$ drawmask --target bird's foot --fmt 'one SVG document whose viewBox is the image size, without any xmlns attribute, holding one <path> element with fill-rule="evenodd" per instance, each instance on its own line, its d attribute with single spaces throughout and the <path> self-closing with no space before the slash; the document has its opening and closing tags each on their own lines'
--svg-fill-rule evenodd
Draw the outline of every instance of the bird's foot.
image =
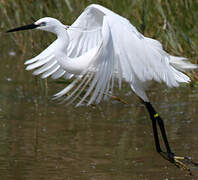
<svg viewBox="0 0 198 180">
<path fill-rule="evenodd" d="M 184 170 L 188 171 L 189 175 L 192 175 L 192 173 L 191 169 L 194 168 L 198 168 L 198 163 L 193 161 L 191 157 L 183 157 L 177 156 L 172 153 L 170 153 L 160 152 L 160 155 L 164 158 L 168 160 L 172 163 L 179 168 L 183 169 Z"/>
</svg>

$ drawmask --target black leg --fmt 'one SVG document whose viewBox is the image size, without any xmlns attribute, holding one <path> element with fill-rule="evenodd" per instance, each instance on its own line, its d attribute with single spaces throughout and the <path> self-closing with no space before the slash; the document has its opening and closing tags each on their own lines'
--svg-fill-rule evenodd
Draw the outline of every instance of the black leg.
<svg viewBox="0 0 198 180">
<path fill-rule="evenodd" d="M 164 158 L 175 164 L 178 167 L 180 167 L 189 171 L 189 174 L 191 174 L 191 171 L 189 167 L 187 166 L 198 166 L 198 163 L 192 161 L 191 158 L 186 157 L 182 157 L 176 156 L 175 155 L 171 150 L 170 146 L 169 145 L 166 133 L 163 120 L 155 110 L 151 104 L 150 102 L 144 102 L 143 100 L 143 103 L 146 107 L 149 113 L 150 117 L 152 121 L 153 133 L 154 134 L 155 146 L 158 153 Z M 160 141 L 159 141 L 157 125 L 158 124 L 163 140 L 164 143 L 166 148 L 166 152 L 163 152 L 160 146 Z"/>
<path fill-rule="evenodd" d="M 163 151 L 161 150 L 158 136 L 157 131 L 156 122 L 156 120 L 158 124 L 161 132 L 164 143 L 166 147 L 167 153 L 173 154 L 170 148 L 167 137 L 163 121 L 159 115 L 155 110 L 151 104 L 150 102 L 144 102 L 145 105 L 150 115 L 151 121 L 152 119 L 153 129 L 154 135 L 156 148 L 158 152 L 159 152 Z"/>
<path fill-rule="evenodd" d="M 150 117 L 152 121 L 152 125 L 153 129 L 154 138 L 156 150 L 158 152 L 162 152 L 159 141 L 157 126 L 155 115 L 156 114 L 153 108 L 150 103 L 144 102 L 144 104 L 145 104 L 148 111 L 149 111 Z"/>
</svg>

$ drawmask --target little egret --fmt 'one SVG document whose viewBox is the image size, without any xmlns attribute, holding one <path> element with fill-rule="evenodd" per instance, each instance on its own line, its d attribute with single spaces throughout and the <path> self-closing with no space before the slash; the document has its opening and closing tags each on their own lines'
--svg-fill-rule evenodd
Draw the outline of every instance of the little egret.
<svg viewBox="0 0 198 180">
<path fill-rule="evenodd" d="M 57 36 L 57 39 L 47 48 L 37 56 L 25 62 L 26 70 L 34 70 L 33 75 L 38 75 L 42 74 L 40 78 L 46 78 L 50 76 L 54 79 L 62 77 L 69 78 L 73 80 L 67 87 L 55 95 L 56 98 L 66 95 L 64 100 L 70 103 L 77 102 L 76 107 L 86 102 L 88 106 L 93 103 L 99 103 L 102 99 L 106 99 L 109 92 L 113 92 L 114 84 L 116 81 L 120 88 L 123 80 L 129 84 L 131 88 L 141 100 L 149 112 L 152 122 L 156 151 L 171 162 L 190 171 L 188 167 L 188 163 L 197 164 L 185 157 L 178 157 L 172 152 L 167 139 L 163 121 L 151 104 L 146 94 L 146 91 L 151 81 L 162 82 L 171 87 L 177 87 L 181 83 L 190 83 L 190 78 L 183 72 L 197 68 L 197 66 L 188 62 L 186 58 L 173 56 L 164 51 L 161 43 L 156 40 L 144 36 L 125 18 L 100 5 L 94 4 L 88 6 L 71 26 L 64 25 L 56 19 L 48 17 L 40 19 L 32 24 L 12 29 L 6 32 L 11 32 L 31 29 L 35 29 L 52 32 Z M 157 125 L 158 125 L 167 151 L 162 151 L 159 139 Z M 78 97 L 82 98 L 77 101 Z"/>
</svg>

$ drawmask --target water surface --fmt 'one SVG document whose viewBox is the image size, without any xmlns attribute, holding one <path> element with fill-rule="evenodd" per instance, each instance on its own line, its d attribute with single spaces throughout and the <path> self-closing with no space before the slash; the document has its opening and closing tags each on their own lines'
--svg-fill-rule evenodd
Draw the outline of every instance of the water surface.
<svg viewBox="0 0 198 180">
<path fill-rule="evenodd" d="M 5 46 L 12 43 L 9 37 L 5 34 L 2 44 L 2 50 L 0 56 L 0 174 L 1 180 L 23 179 L 34 180 L 42 179 L 65 180 L 157 180 L 170 180 L 197 179 L 198 172 L 194 170 L 194 176 L 188 176 L 186 172 L 179 169 L 163 159 L 155 152 L 151 124 L 147 111 L 143 107 L 126 84 L 121 92 L 116 91 L 116 94 L 126 100 L 129 104 L 125 105 L 111 99 L 107 102 L 103 102 L 97 106 L 83 107 L 76 108 L 72 105 L 68 106 L 62 105 L 57 102 L 51 100 L 52 95 L 64 87 L 64 84 L 59 84 L 49 80 L 47 84 L 39 79 L 35 79 L 30 72 L 25 72 L 23 64 L 24 60 L 33 56 L 31 51 L 26 53 L 25 57 L 12 46 Z M 198 115 L 198 91 L 196 87 L 183 86 L 179 88 L 168 89 L 163 85 L 155 84 L 148 93 L 151 101 L 160 114 L 164 118 L 169 140 L 173 150 L 179 155 L 188 155 L 198 160 L 198 135 L 197 131 L 198 123 L 197 119 Z"/>
</svg>

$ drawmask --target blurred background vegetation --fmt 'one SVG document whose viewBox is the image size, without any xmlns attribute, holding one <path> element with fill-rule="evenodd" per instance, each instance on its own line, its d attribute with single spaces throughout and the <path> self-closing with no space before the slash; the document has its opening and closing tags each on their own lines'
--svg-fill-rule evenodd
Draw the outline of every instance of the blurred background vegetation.
<svg viewBox="0 0 198 180">
<path fill-rule="evenodd" d="M 53 34 L 40 31 L 28 31 L 5 34 L 5 30 L 31 23 L 36 20 L 46 16 L 57 18 L 65 24 L 71 25 L 81 13 L 89 4 L 96 3 L 103 5 L 129 19 L 134 26 L 145 35 L 159 40 L 170 54 L 188 57 L 193 63 L 198 63 L 198 0 L 0 0 L 0 109 L 0 180 L 19 179 L 110 179 L 118 180 L 139 179 L 186 179 L 185 173 L 166 164 L 162 158 L 157 156 L 154 150 L 152 133 L 150 121 L 146 120 L 148 117 L 144 109 L 134 96 L 129 86 L 123 85 L 123 89 L 115 94 L 127 101 L 130 105 L 117 104 L 113 100 L 93 108 L 89 107 L 72 108 L 75 106 L 65 106 L 51 100 L 52 95 L 63 89 L 65 85 L 50 80 L 45 80 L 32 76 L 31 72 L 25 72 L 24 61 L 38 54 L 56 38 Z M 156 83 L 148 93 L 151 100 L 165 119 L 168 135 L 175 151 L 183 155 L 189 155 L 198 159 L 197 117 L 198 111 L 198 88 L 180 88 L 168 90 Z M 196 71 L 190 74 L 198 81 Z"/>
<path fill-rule="evenodd" d="M 74 21 L 89 4 L 96 3 L 100 4 L 109 8 L 130 20 L 133 25 L 137 27 L 137 29 L 145 35 L 159 40 L 162 43 L 165 50 L 174 55 L 184 56 L 190 58 L 192 62 L 197 63 L 198 61 L 198 20 L 197 22 L 198 14 L 198 1 L 192 0 L 137 0 L 92 0 L 18 0 L 0 0 L 0 28 L 2 32 L 14 27 L 28 24 L 42 17 L 49 16 L 57 18 L 65 24 L 71 25 Z M 29 31 L 28 32 L 18 33 L 13 33 L 11 36 L 16 46 L 15 50 L 20 52 L 23 57 L 32 57 L 32 53 L 35 55 L 52 42 L 55 38 L 51 33 Z M 195 79 L 198 79 L 195 73 L 194 75 Z"/>
</svg>

